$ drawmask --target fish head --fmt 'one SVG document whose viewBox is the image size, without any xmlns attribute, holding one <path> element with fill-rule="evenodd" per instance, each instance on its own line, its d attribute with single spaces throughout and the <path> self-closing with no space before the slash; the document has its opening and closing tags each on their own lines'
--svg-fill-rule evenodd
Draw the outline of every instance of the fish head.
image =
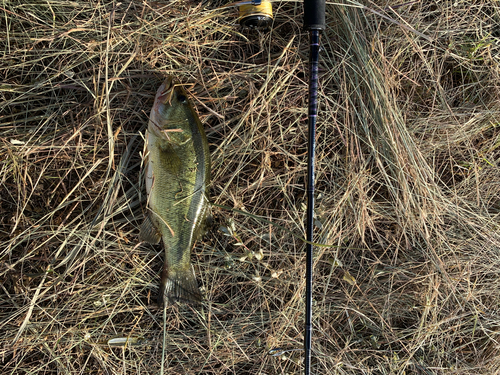
<svg viewBox="0 0 500 375">
<path fill-rule="evenodd" d="M 194 110 L 189 102 L 187 94 L 183 88 L 172 76 L 168 76 L 159 88 L 156 94 L 154 104 L 151 113 L 148 130 L 158 137 L 167 141 L 173 144 L 181 144 L 190 139 L 189 116 Z"/>
</svg>

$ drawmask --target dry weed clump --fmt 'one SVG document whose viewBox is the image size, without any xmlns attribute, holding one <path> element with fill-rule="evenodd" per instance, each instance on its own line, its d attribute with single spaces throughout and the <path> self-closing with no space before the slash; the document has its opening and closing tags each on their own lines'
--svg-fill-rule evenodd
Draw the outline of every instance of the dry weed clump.
<svg viewBox="0 0 500 375">
<path fill-rule="evenodd" d="M 223 2 L 77 2 L 8 0 L 0 4 L 0 142 L 1 193 L 0 210 L 0 365 L 2 374 L 159 374 L 163 356 L 165 374 L 301 374 L 303 329 L 305 188 L 306 151 L 307 36 L 301 31 L 301 3 L 274 3 L 275 23 L 269 34 L 239 30 L 233 9 L 217 9 Z M 327 28 L 322 35 L 320 113 L 318 128 L 314 303 L 313 374 L 492 374 L 499 370 L 500 310 L 500 204 L 499 7 L 495 2 L 458 0 L 435 2 L 349 2 L 327 5 Z M 165 313 L 155 305 L 163 248 L 138 243 L 137 236 L 146 203 L 141 168 L 142 137 L 157 87 L 166 74 L 174 74 L 186 85 L 207 132 L 212 154 L 212 196 L 215 224 L 207 236 L 197 243 L 191 257 L 207 302 L 198 310 L 183 305 L 168 307 Z"/>
</svg>

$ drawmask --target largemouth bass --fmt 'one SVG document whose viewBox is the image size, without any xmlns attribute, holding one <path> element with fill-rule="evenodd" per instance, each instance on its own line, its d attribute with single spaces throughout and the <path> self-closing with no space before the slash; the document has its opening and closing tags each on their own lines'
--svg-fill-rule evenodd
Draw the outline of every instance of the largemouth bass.
<svg viewBox="0 0 500 375">
<path fill-rule="evenodd" d="M 183 88 L 169 76 L 158 90 L 150 116 L 145 144 L 146 188 L 148 196 L 148 214 L 141 228 L 139 240 L 151 243 L 158 243 L 162 238 L 165 249 L 165 259 L 161 277 L 159 303 L 166 305 L 175 301 L 188 302 L 199 302 L 202 298 L 190 260 L 190 253 L 196 240 L 205 229 L 209 206 L 207 194 L 210 177 L 210 155 L 205 131 Z"/>
</svg>

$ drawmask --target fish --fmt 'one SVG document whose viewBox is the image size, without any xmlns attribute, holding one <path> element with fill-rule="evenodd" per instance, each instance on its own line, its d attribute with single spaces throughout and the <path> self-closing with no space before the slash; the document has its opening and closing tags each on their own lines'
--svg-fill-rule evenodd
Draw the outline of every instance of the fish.
<svg viewBox="0 0 500 375">
<path fill-rule="evenodd" d="M 157 91 L 145 136 L 144 162 L 145 168 L 145 182 L 147 194 L 147 214 L 140 228 L 139 241 L 156 244 L 163 240 L 165 254 L 158 300 L 159 304 L 165 306 L 176 302 L 198 304 L 203 300 L 190 259 L 194 242 L 205 233 L 211 219 L 208 195 L 211 161 L 206 134 L 197 114 L 189 100 L 186 91 L 172 76 L 168 76 Z"/>
</svg>

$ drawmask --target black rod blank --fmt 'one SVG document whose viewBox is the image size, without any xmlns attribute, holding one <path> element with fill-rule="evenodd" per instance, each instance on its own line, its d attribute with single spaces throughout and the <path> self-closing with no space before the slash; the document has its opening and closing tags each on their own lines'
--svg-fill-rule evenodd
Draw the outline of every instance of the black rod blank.
<svg viewBox="0 0 500 375">
<path fill-rule="evenodd" d="M 315 144 L 317 113 L 318 103 L 317 99 L 318 93 L 318 75 L 319 53 L 320 49 L 319 42 L 319 32 L 325 28 L 325 0 L 304 0 L 304 28 L 310 31 L 309 81 L 308 120 L 308 153 L 307 176 L 307 198 L 306 221 L 306 289 L 305 304 L 306 308 L 305 323 L 304 346 L 305 356 L 304 365 L 305 375 L 310 375 L 312 337 L 312 286 L 313 264 L 313 245 L 314 201 L 315 159 Z"/>
<path fill-rule="evenodd" d="M 315 146 L 317 111 L 318 66 L 319 50 L 319 30 L 311 30 L 310 37 L 310 71 L 309 94 L 309 101 L 308 152 L 307 185 L 306 235 L 306 273 L 306 294 L 305 299 L 306 309 L 304 342 L 306 375 L 308 375 L 310 366 L 312 337 L 312 284 L 313 262 L 313 247 L 311 242 L 313 241 L 314 199 L 315 159 Z"/>
</svg>

